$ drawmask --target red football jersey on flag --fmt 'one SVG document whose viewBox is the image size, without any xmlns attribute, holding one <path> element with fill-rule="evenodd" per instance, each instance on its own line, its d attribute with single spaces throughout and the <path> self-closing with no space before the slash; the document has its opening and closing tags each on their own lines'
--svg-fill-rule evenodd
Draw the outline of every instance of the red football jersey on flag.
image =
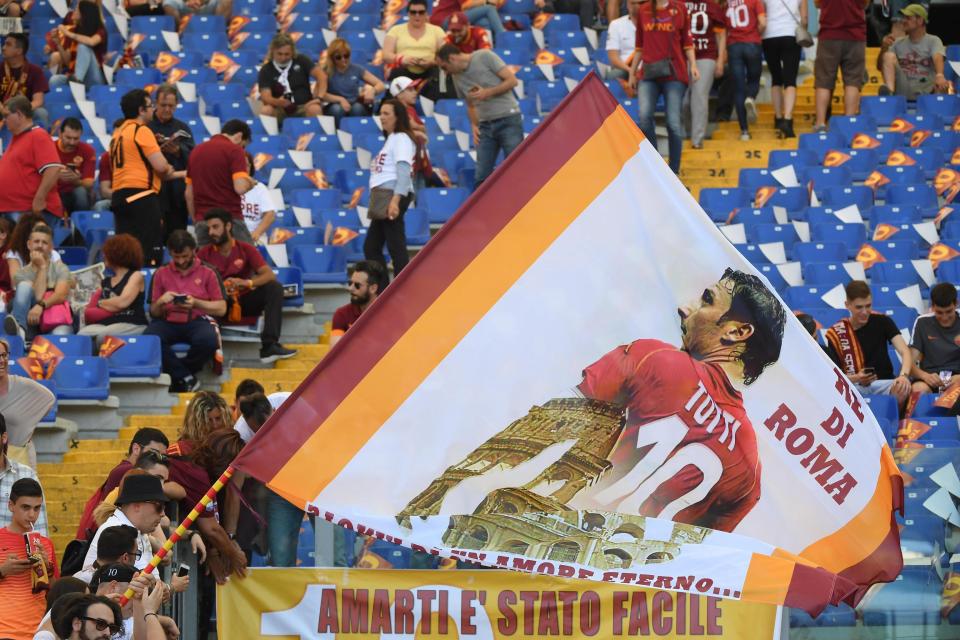
<svg viewBox="0 0 960 640">
<path fill-rule="evenodd" d="M 610 457 L 615 467 L 599 481 L 590 499 L 618 511 L 731 531 L 759 501 L 761 469 L 754 430 L 745 412 L 741 395 L 719 365 L 699 361 L 672 345 L 656 340 L 642 339 L 613 350 L 585 369 L 579 389 L 587 398 L 614 403 L 626 408 L 626 426 Z"/>
</svg>

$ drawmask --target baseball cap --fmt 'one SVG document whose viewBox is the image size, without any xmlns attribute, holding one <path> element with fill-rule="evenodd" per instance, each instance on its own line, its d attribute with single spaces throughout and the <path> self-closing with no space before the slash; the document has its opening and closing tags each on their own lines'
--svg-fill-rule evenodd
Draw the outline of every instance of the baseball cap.
<svg viewBox="0 0 960 640">
<path fill-rule="evenodd" d="M 469 21 L 466 15 L 462 12 L 455 12 L 450 16 L 448 24 L 448 29 L 457 29 L 469 26 Z"/>
<path fill-rule="evenodd" d="M 95 592 L 100 584 L 111 582 L 128 583 L 135 577 L 137 570 L 133 566 L 120 563 L 113 563 L 99 567 L 93 575 L 90 582 L 90 589 Z"/>
<path fill-rule="evenodd" d="M 396 78 L 390 83 L 389 88 L 390 94 L 395 97 L 408 88 L 412 86 L 416 88 L 420 86 L 420 80 L 414 80 L 408 77 L 401 76 Z"/>
<path fill-rule="evenodd" d="M 919 17 L 926 21 L 928 18 L 928 13 L 926 8 L 919 4 L 914 3 L 907 6 L 900 10 L 900 14 L 907 16 L 912 16 Z"/>
</svg>

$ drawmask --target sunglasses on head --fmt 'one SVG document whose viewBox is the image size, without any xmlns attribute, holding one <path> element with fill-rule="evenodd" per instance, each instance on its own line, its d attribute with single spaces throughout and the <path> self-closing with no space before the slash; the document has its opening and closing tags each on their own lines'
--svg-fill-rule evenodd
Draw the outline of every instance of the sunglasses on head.
<svg viewBox="0 0 960 640">
<path fill-rule="evenodd" d="M 109 629 L 111 635 L 117 635 L 122 631 L 122 627 L 116 624 L 110 623 L 103 619 L 84 616 L 82 616 L 81 620 L 92 622 L 98 631 Z"/>
</svg>

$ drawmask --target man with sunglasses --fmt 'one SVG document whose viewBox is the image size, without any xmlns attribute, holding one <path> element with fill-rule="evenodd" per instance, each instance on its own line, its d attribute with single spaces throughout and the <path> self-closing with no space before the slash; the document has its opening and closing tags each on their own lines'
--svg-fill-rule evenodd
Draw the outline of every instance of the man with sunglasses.
<svg viewBox="0 0 960 640">
<path fill-rule="evenodd" d="M 34 527 L 39 517 L 43 501 L 42 489 L 36 480 L 25 478 L 14 483 L 7 504 L 3 506 L 12 514 L 12 521 L 5 527 L 0 529 L 0 638 L 7 640 L 30 640 L 45 613 L 45 592 L 33 592 L 33 575 L 40 562 L 46 563 L 48 576 L 52 579 L 59 577 L 53 544 L 48 538 L 34 531 Z M 31 546 L 31 557 L 27 557 L 24 536 L 29 535 Z"/>
<path fill-rule="evenodd" d="M 368 307 L 372 304 L 387 285 L 387 277 L 381 265 L 371 261 L 360 261 L 354 267 L 347 285 L 350 295 L 350 303 L 337 309 L 333 315 L 331 336 L 330 340 L 331 346 L 335 345 Z"/>
<path fill-rule="evenodd" d="M 111 628 L 112 640 L 131 640 L 135 638 L 144 638 L 148 640 L 153 636 L 147 634 L 145 624 L 148 614 L 135 615 L 144 591 L 151 589 L 157 584 L 156 574 L 144 574 L 128 563 L 118 562 L 104 565 L 98 568 L 91 578 L 90 589 L 98 595 L 113 599 L 122 595 L 132 586 L 135 595 L 121 609 L 121 624 Z M 179 630 L 173 620 L 166 616 L 157 615 L 157 619 L 168 637 L 179 637 Z"/>
<path fill-rule="evenodd" d="M 89 584 L 97 570 L 101 567 L 116 563 L 120 563 L 133 565 L 139 558 L 141 554 L 138 545 L 138 539 L 139 533 L 136 528 L 128 525 L 116 525 L 103 528 L 98 543 L 97 558 L 93 564 L 73 574 L 74 577 Z"/>
<path fill-rule="evenodd" d="M 133 470 L 125 476 L 120 486 L 120 492 L 115 502 L 117 509 L 98 529 L 92 540 L 83 562 L 85 568 L 93 565 L 98 558 L 100 537 L 106 528 L 119 525 L 133 526 L 139 532 L 137 538 L 137 552 L 139 556 L 134 563 L 135 568 L 142 570 L 148 565 L 153 553 L 149 534 L 155 531 L 163 517 L 167 498 L 164 494 L 161 479 L 140 470 Z"/>
<path fill-rule="evenodd" d="M 53 610 L 52 621 L 57 637 L 63 640 L 110 640 L 123 631 L 121 611 L 117 603 L 106 596 L 90 594 L 68 594 L 65 598 L 69 598 L 66 605 L 55 606 Z"/>
</svg>

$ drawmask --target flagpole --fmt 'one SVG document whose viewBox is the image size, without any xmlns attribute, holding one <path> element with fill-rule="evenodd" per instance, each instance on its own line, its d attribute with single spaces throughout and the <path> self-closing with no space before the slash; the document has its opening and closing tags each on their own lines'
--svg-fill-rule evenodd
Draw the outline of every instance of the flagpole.
<svg viewBox="0 0 960 640">
<path fill-rule="evenodd" d="M 153 571 L 181 538 L 199 515 L 215 497 L 218 492 L 228 483 L 235 470 L 231 464 L 226 469 L 166 541 L 162 548 L 157 551 L 142 573 L 149 574 Z M 123 595 L 120 600 L 120 606 L 124 606 L 134 595 L 134 590 L 131 586 Z"/>
</svg>

